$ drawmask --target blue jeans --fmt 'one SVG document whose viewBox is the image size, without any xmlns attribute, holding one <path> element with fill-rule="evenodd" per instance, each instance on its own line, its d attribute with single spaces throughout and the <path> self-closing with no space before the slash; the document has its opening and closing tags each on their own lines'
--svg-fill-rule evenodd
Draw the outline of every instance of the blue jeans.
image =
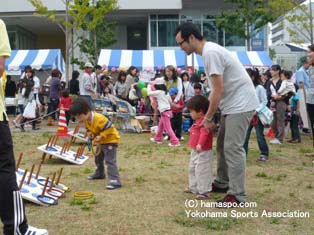
<svg viewBox="0 0 314 235">
<path fill-rule="evenodd" d="M 299 123 L 299 116 L 295 114 L 292 114 L 290 124 L 291 132 L 292 140 L 300 140 L 300 134 L 298 125 Z"/>
<path fill-rule="evenodd" d="M 255 126 L 256 136 L 261 155 L 268 157 L 269 153 L 269 151 L 267 143 L 264 136 L 264 127 L 260 120 L 258 118 L 258 124 Z M 243 146 L 246 152 L 246 156 L 248 153 L 248 144 L 250 137 L 251 132 L 253 128 L 254 127 L 250 125 L 247 131 L 244 146 Z"/>
</svg>

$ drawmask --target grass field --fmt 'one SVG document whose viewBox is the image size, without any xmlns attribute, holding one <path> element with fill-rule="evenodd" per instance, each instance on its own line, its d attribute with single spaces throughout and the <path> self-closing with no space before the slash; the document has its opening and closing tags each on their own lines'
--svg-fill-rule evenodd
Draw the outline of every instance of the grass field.
<svg viewBox="0 0 314 235">
<path fill-rule="evenodd" d="M 43 207 L 30 203 L 26 203 L 27 216 L 30 224 L 48 229 L 50 235 L 102 235 L 106 234 L 115 235 L 192 234 L 277 234 L 314 234 L 314 183 L 313 158 L 305 155 L 314 151 L 309 137 L 304 137 L 301 144 L 286 144 L 279 146 L 270 146 L 270 160 L 265 163 L 256 163 L 256 159 L 259 155 L 254 134 L 251 139 L 246 175 L 248 201 L 257 203 L 256 208 L 232 209 L 224 210 L 212 208 L 203 208 L 200 204 L 195 208 L 186 208 L 186 200 L 195 198 L 191 195 L 182 193 L 187 184 L 187 172 L 190 150 L 186 145 L 186 139 L 179 148 L 171 148 L 165 143 L 161 145 L 152 144 L 149 140 L 150 134 L 133 134 L 121 133 L 121 143 L 118 149 L 118 162 L 123 186 L 120 190 L 109 191 L 105 189 L 106 180 L 88 181 L 87 176 L 94 171 L 94 158 L 90 159 L 81 166 L 70 164 L 55 158 L 45 161 L 42 167 L 41 175 L 50 176 L 64 166 L 63 176 L 61 182 L 71 187 L 71 191 L 66 193 L 66 197 L 59 200 L 59 206 Z M 35 148 L 46 142 L 51 134 L 47 132 L 37 133 L 28 132 L 24 133 L 13 132 L 16 159 L 21 151 L 25 154 L 20 167 L 29 170 L 32 164 L 39 164 L 42 154 Z M 310 218 L 268 218 L 260 216 L 264 210 L 282 212 L 289 210 L 294 211 L 309 212 Z M 188 218 L 186 211 L 213 212 L 211 216 L 220 214 L 227 213 L 227 218 Z M 81 202 L 73 200 L 73 192 L 84 190 L 92 191 L 95 195 L 95 199 Z M 211 194 L 210 202 L 221 198 L 224 194 Z M 238 219 L 232 217 L 231 210 L 242 213 L 242 217 Z M 73 144 L 72 149 L 77 148 L 80 144 Z M 216 170 L 216 160 L 214 166 Z"/>
</svg>

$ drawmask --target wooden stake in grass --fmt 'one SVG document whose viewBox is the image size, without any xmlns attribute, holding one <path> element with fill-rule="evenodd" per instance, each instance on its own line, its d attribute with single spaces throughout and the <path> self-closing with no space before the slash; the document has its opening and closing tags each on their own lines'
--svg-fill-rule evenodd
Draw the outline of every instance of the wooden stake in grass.
<svg viewBox="0 0 314 235">
<path fill-rule="evenodd" d="M 53 137 L 51 136 L 48 141 L 45 149 L 47 150 L 50 146 L 50 144 L 52 140 Z"/>
<path fill-rule="evenodd" d="M 18 170 L 23 156 L 23 153 L 20 153 L 19 158 L 16 165 L 16 170 Z"/>
<path fill-rule="evenodd" d="M 55 135 L 53 141 L 53 146 L 55 146 L 58 139 L 58 135 Z"/>
<path fill-rule="evenodd" d="M 39 174 L 41 169 L 42 163 L 41 161 L 38 168 L 35 178 L 36 179 L 38 179 Z"/>
<path fill-rule="evenodd" d="M 35 165 L 34 163 L 31 168 L 31 169 L 27 182 L 28 186 L 29 185 L 31 180 L 34 169 Z"/>
<path fill-rule="evenodd" d="M 69 151 L 71 146 L 71 141 L 69 141 L 67 147 L 66 151 Z"/>
<path fill-rule="evenodd" d="M 42 155 L 42 159 L 41 162 L 43 163 L 45 160 L 47 153 L 43 153 Z"/>
<path fill-rule="evenodd" d="M 56 174 L 56 172 L 54 172 L 52 178 L 51 183 L 48 189 L 48 191 L 49 193 L 52 189 L 54 182 Z"/>
<path fill-rule="evenodd" d="M 42 197 L 46 196 L 45 195 L 45 192 L 49 181 L 49 177 L 47 177 L 45 183 L 41 196 Z"/>
<path fill-rule="evenodd" d="M 56 185 L 58 185 L 60 181 L 63 170 L 63 168 L 61 168 L 59 172 L 59 174 L 56 181 Z"/>
<path fill-rule="evenodd" d="M 28 171 L 27 169 L 26 169 L 23 175 L 19 185 L 19 189 L 21 189 L 23 185 L 26 175 Z"/>
<path fill-rule="evenodd" d="M 79 132 L 80 126 L 81 125 L 77 125 L 74 130 L 73 133 L 73 134 L 77 134 Z"/>
</svg>

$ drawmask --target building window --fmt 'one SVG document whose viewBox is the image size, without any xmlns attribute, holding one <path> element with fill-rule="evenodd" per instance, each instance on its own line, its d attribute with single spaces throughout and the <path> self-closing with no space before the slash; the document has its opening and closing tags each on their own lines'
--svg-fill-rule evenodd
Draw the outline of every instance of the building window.
<svg viewBox="0 0 314 235">
<path fill-rule="evenodd" d="M 196 25 L 200 30 L 205 39 L 209 41 L 217 43 L 223 46 L 245 46 L 245 40 L 233 35 L 229 34 L 222 29 L 217 27 L 216 22 L 213 16 L 206 15 L 202 17 L 196 16 L 176 15 L 150 15 L 150 37 L 151 35 L 150 47 L 176 47 L 178 46 L 176 42 L 174 33 L 177 26 L 181 23 L 186 22 L 190 22 Z"/>
<path fill-rule="evenodd" d="M 174 34 L 175 30 L 179 24 L 179 15 L 151 15 L 150 18 L 150 33 L 151 39 L 150 46 L 153 47 L 172 47 L 177 46 Z"/>
<path fill-rule="evenodd" d="M 157 47 L 157 21 L 152 21 L 150 22 L 150 26 L 151 42 L 151 46 L 153 47 Z"/>
</svg>

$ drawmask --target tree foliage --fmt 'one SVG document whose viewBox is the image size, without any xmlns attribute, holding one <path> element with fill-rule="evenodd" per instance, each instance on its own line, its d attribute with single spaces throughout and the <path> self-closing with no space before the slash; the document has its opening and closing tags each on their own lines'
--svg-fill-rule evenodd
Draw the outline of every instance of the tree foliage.
<svg viewBox="0 0 314 235">
<path fill-rule="evenodd" d="M 251 50 L 251 40 L 267 23 L 275 21 L 279 16 L 288 10 L 295 5 L 291 4 L 295 1 L 279 0 L 271 0 L 267 1 L 263 0 L 224 0 L 224 2 L 230 5 L 231 9 L 227 11 L 223 11 L 221 15 L 217 19 L 218 26 L 224 28 L 226 32 L 231 33 L 245 39 L 247 44 L 247 50 Z"/>
<path fill-rule="evenodd" d="M 76 44 L 85 55 L 92 63 L 96 64 L 100 48 L 102 48 L 112 44 L 115 42 L 115 29 L 116 23 L 108 20 L 105 17 L 108 13 L 117 9 L 118 9 L 117 0 L 99 0 L 95 1 L 85 0 L 59 0 L 63 1 L 68 10 L 69 21 L 66 17 L 54 10 L 49 10 L 42 2 L 42 0 L 28 0 L 36 9 L 35 15 L 45 17 L 49 20 L 56 23 L 62 29 L 65 34 L 66 32 L 66 27 L 76 30 L 83 30 L 83 32 L 78 38 L 78 43 L 72 42 L 72 45 Z M 72 58 L 72 62 L 79 64 L 84 63 L 78 58 Z"/>
<path fill-rule="evenodd" d="M 313 44 L 314 43 L 313 28 L 313 14 L 311 5 L 309 5 L 301 4 L 297 6 L 286 15 L 285 18 L 290 24 L 291 25 L 287 27 L 287 30 L 291 38 L 291 41 L 295 43 L 309 43 Z"/>
</svg>

